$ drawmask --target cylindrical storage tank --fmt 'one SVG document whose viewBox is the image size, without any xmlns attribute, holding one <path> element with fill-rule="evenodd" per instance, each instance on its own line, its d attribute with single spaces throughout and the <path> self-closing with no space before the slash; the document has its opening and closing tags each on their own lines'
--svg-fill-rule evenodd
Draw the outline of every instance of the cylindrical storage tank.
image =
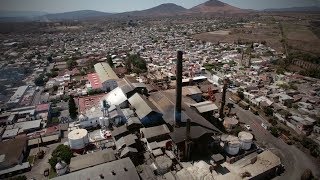
<svg viewBox="0 0 320 180">
<path fill-rule="evenodd" d="M 104 118 L 104 123 L 105 127 L 108 127 L 109 125 L 109 118 L 107 117 Z"/>
<path fill-rule="evenodd" d="M 162 175 L 170 171 L 171 168 L 173 163 L 171 159 L 169 157 L 165 156 L 160 156 L 155 159 L 155 160 L 157 167 L 157 173 Z"/>
<path fill-rule="evenodd" d="M 224 127 L 229 130 L 235 127 L 239 122 L 237 119 L 233 118 L 226 117 L 223 122 Z"/>
<path fill-rule="evenodd" d="M 89 142 L 88 134 L 87 130 L 83 129 L 76 129 L 72 131 L 68 134 L 68 139 L 70 148 L 73 150 L 83 150 L 85 147 Z"/>
<path fill-rule="evenodd" d="M 100 127 L 106 126 L 105 125 L 104 120 L 104 117 L 100 117 L 99 119 L 99 123 Z"/>
<path fill-rule="evenodd" d="M 238 138 L 236 136 L 228 135 L 229 136 L 225 136 L 221 137 L 221 141 L 224 141 L 224 148 L 227 153 L 231 155 L 235 155 L 238 154 L 240 147 L 240 142 Z"/>
<path fill-rule="evenodd" d="M 245 150 L 249 150 L 251 147 L 253 139 L 253 135 L 252 134 L 248 132 L 243 131 L 238 134 L 239 141 L 240 139 L 241 149 Z"/>
</svg>

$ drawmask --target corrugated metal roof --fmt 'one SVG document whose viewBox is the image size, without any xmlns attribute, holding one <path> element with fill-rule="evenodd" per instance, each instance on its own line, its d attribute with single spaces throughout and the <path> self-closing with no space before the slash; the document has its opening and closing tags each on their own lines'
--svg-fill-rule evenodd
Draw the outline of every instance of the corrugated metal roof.
<svg viewBox="0 0 320 180">
<path fill-rule="evenodd" d="M 138 180 L 140 179 L 135 167 L 130 158 L 123 158 L 125 159 L 121 159 L 107 163 L 102 164 L 92 167 L 88 168 L 61 176 L 59 176 L 55 178 L 52 179 L 55 180 L 72 180 L 76 179 L 78 180 L 97 179 L 101 179 L 100 175 L 101 177 L 102 175 L 105 179 L 112 180 L 127 179 L 134 180 Z"/>
<path fill-rule="evenodd" d="M 122 89 L 118 87 L 114 89 L 105 96 L 104 99 L 108 102 L 111 107 L 109 109 L 110 111 L 116 108 L 115 106 L 117 106 L 121 104 L 127 100 L 127 96 L 126 95 L 122 90 Z"/>
<path fill-rule="evenodd" d="M 142 119 L 147 116 L 147 115 L 153 111 L 161 113 L 160 112 L 156 106 L 143 96 L 137 93 L 135 93 L 132 97 L 128 99 L 129 103 L 135 108 L 136 113 L 140 119 Z"/>
<path fill-rule="evenodd" d="M 170 131 L 166 125 L 164 123 L 163 125 L 157 126 L 146 128 L 141 128 L 140 131 L 141 132 L 143 133 L 144 137 L 145 138 L 147 139 L 155 137 L 166 134 L 170 133 Z"/>
<path fill-rule="evenodd" d="M 174 116 L 175 106 L 175 90 L 173 89 L 174 90 L 170 90 L 152 93 L 149 98 L 161 111 L 163 115 L 163 119 L 169 124 L 174 125 L 174 120 L 175 120 Z M 215 131 L 220 132 L 220 130 L 218 129 L 208 121 L 185 104 L 184 102 L 186 102 L 186 97 L 183 97 L 182 102 L 182 110 L 183 108 L 182 115 L 182 122 L 186 122 L 187 119 L 190 119 L 192 123 L 194 123 L 201 126 Z"/>
<path fill-rule="evenodd" d="M 185 86 L 185 88 L 184 86 L 182 90 L 183 94 L 184 95 L 189 95 L 202 94 L 201 90 L 197 87 L 195 86 Z"/>
<path fill-rule="evenodd" d="M 90 167 L 104 163 L 116 160 L 115 154 L 113 150 L 111 149 L 107 149 L 99 151 L 92 153 L 87 154 L 79 156 L 78 156 L 71 158 L 70 164 L 69 169 L 70 167 L 70 172 L 73 172 Z"/>
<path fill-rule="evenodd" d="M 203 135 L 207 133 L 212 134 L 214 134 L 214 131 L 198 126 L 191 126 L 190 129 L 190 135 L 191 139 L 197 139 L 201 137 Z M 183 142 L 186 138 L 186 127 L 181 127 L 179 128 L 175 128 L 174 132 L 171 132 L 170 135 L 171 139 L 176 143 L 178 143 Z"/>
<path fill-rule="evenodd" d="M 208 112 L 211 111 L 218 110 L 218 107 L 211 101 L 205 101 L 203 102 L 198 103 L 194 104 L 192 104 L 189 106 L 195 107 L 198 111 L 200 113 Z"/>
<path fill-rule="evenodd" d="M 115 73 L 108 63 L 98 63 L 94 65 L 95 70 L 98 75 L 100 80 L 102 83 L 109 80 L 114 79 L 119 79 L 119 78 Z"/>
</svg>

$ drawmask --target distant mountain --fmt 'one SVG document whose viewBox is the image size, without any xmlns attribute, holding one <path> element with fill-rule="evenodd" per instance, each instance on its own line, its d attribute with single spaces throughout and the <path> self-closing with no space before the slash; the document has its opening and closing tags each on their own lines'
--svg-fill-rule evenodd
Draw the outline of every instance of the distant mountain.
<svg viewBox="0 0 320 180">
<path fill-rule="evenodd" d="M 29 17 L 33 17 L 42 16 L 47 14 L 49 13 L 37 11 L 0 11 L 0 17 L 3 18 L 12 18 L 25 17 L 23 18 Z"/>
<path fill-rule="evenodd" d="M 134 11 L 121 13 L 114 15 L 117 16 L 170 16 L 177 15 L 185 13 L 189 12 L 188 11 L 187 9 L 181 6 L 179 6 L 173 3 L 165 3 L 167 4 L 162 4 L 158 6 L 149 9 L 138 11 Z"/>
<path fill-rule="evenodd" d="M 103 17 L 111 15 L 113 13 L 107 13 L 98 11 L 88 10 L 81 10 L 79 11 L 75 11 L 62 13 L 48 14 L 43 17 L 44 19 L 53 20 L 83 20 L 92 18 Z"/>
<path fill-rule="evenodd" d="M 270 9 L 266 9 L 262 11 L 273 12 L 320 12 L 320 7 L 318 6 L 309 6 L 307 7 L 296 7 L 286 8 Z"/>
<path fill-rule="evenodd" d="M 249 11 L 247 10 L 241 9 L 230 5 L 226 3 L 216 0 L 210 0 L 206 2 L 198 5 L 190 9 L 192 12 L 199 13 L 224 13 L 228 14 L 245 13 Z"/>
</svg>

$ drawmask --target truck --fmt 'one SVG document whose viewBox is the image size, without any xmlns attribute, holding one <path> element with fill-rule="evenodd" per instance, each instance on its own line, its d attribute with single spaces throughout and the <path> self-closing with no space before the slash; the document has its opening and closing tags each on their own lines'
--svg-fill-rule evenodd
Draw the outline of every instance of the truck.
<svg viewBox="0 0 320 180">
<path fill-rule="evenodd" d="M 239 106 L 246 110 L 248 110 L 250 106 L 249 104 L 242 100 L 239 102 Z"/>
<path fill-rule="evenodd" d="M 241 101 L 241 98 L 238 96 L 234 94 L 233 93 L 229 99 L 232 101 L 237 104 L 238 103 Z"/>
<path fill-rule="evenodd" d="M 250 109 L 253 114 L 258 115 L 258 110 L 254 107 L 250 106 Z"/>
</svg>

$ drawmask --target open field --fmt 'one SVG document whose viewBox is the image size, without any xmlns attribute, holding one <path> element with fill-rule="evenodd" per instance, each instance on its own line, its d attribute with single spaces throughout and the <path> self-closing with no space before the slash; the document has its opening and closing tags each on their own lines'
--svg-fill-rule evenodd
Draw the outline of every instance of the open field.
<svg viewBox="0 0 320 180">
<path fill-rule="evenodd" d="M 246 26 L 237 28 L 233 28 L 222 31 L 208 32 L 194 35 L 193 37 L 200 40 L 207 41 L 215 43 L 222 42 L 226 42 L 230 43 L 237 42 L 259 42 L 266 41 L 268 45 L 269 46 L 270 46 L 276 50 L 282 52 L 283 50 L 282 45 L 280 41 L 281 39 L 281 35 L 280 30 L 277 24 L 273 23 L 274 24 L 265 24 L 259 25 L 255 24 L 250 26 Z"/>
<path fill-rule="evenodd" d="M 290 50 L 296 50 L 314 54 L 320 54 L 320 40 L 312 31 L 308 22 L 300 21 L 294 21 L 296 22 L 290 21 L 292 22 L 283 22 L 283 26 L 285 37 L 286 35 L 288 45 Z"/>
<path fill-rule="evenodd" d="M 316 20 L 320 16 L 316 14 L 303 14 L 299 13 L 295 14 L 282 14 L 263 14 L 258 18 L 253 20 L 252 19 L 253 23 L 247 24 L 241 27 L 239 27 L 217 31 L 198 34 L 194 35 L 194 38 L 200 40 L 207 41 L 215 43 L 220 42 L 227 42 L 231 43 L 240 41 L 243 42 L 257 42 L 266 41 L 267 45 L 271 47 L 279 52 L 285 53 L 283 47 L 281 40 L 285 37 L 288 47 L 288 51 L 300 51 L 316 55 L 320 55 L 320 41 L 318 32 L 320 32 L 320 23 Z M 281 32 L 281 25 L 283 29 L 284 37 L 282 37 Z"/>
</svg>

